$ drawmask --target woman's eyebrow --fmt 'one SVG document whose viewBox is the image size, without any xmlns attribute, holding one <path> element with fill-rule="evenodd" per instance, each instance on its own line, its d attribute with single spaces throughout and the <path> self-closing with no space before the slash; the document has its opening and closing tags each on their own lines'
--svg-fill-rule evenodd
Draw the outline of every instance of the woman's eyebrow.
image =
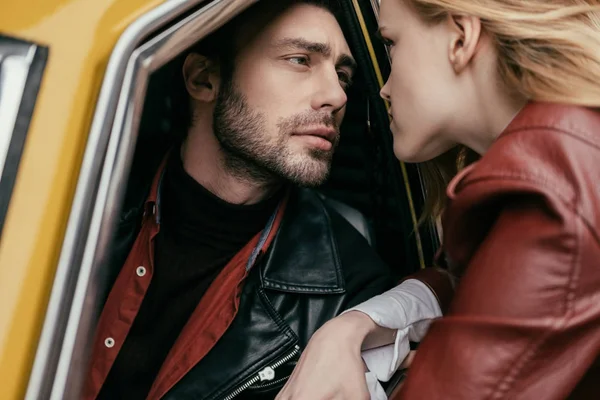
<svg viewBox="0 0 600 400">
<path fill-rule="evenodd" d="M 381 41 L 385 41 L 385 39 L 382 35 L 382 31 L 388 29 L 384 26 L 380 26 L 375 33 L 375 37 Z"/>
</svg>

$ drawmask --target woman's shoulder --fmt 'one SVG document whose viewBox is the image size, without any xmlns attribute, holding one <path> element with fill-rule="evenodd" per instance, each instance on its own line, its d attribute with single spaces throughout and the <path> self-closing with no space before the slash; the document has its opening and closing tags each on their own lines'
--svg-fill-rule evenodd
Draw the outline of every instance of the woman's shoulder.
<svg viewBox="0 0 600 400">
<path fill-rule="evenodd" d="M 597 259 L 600 238 L 600 113 L 584 108 L 547 105 L 537 105 L 524 110 L 480 160 L 460 172 L 447 188 L 450 200 L 444 216 L 444 243 L 452 269 L 458 275 L 480 248 L 484 240 L 492 237 L 499 244 L 492 248 L 506 250 L 507 258 L 498 252 L 493 254 L 503 262 L 516 264 L 545 260 L 560 254 L 575 254 L 588 264 Z M 490 259 L 485 259 L 490 265 L 499 266 Z M 573 264 L 565 263 L 565 268 Z"/>
<path fill-rule="evenodd" d="M 480 203 L 483 199 L 514 193 L 532 193 L 554 201 L 560 201 L 576 212 L 595 220 L 596 226 L 600 226 L 600 111 L 582 107 L 543 103 L 532 103 L 527 106 L 498 138 L 481 160 L 460 173 L 449 186 L 448 195 L 453 202 Z"/>
</svg>

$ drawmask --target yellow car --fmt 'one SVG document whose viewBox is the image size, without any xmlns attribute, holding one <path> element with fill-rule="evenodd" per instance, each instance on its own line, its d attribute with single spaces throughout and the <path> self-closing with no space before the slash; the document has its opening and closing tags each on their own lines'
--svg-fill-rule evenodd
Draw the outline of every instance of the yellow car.
<svg viewBox="0 0 600 400">
<path fill-rule="evenodd" d="M 113 273 L 103 268 L 127 187 L 142 178 L 136 175 L 136 160 L 144 158 L 148 148 L 157 145 L 156 137 L 168 131 L 169 92 L 163 77 L 171 59 L 254 3 L 250 0 L 46 0 L 35 2 L 4 2 L 0 16 L 0 399 L 77 399 L 84 379 L 93 334 Z M 378 5 L 376 0 L 346 0 L 342 5 L 345 31 L 361 72 L 349 93 L 348 110 L 330 180 L 320 190 L 339 205 L 361 217 L 353 223 L 367 237 L 399 278 L 430 262 L 438 242 L 434 227 L 417 225 L 424 198 L 418 166 L 398 163 L 393 156 L 387 109 L 378 93 L 390 69 L 386 48 L 375 39 Z"/>
</svg>

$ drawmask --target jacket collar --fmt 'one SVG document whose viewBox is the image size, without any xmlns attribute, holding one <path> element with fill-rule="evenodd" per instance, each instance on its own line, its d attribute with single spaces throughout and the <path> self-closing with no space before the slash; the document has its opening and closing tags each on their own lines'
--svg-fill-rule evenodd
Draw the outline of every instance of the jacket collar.
<svg viewBox="0 0 600 400">
<path fill-rule="evenodd" d="M 262 282 L 264 288 L 293 293 L 332 294 L 345 293 L 345 284 L 343 276 L 334 233 L 332 229 L 329 213 L 323 201 L 313 190 L 307 189 L 294 188 L 289 198 L 283 219 L 278 232 L 269 250 L 264 257 L 264 262 L 260 262 Z"/>
<path fill-rule="evenodd" d="M 340 294 L 345 292 L 345 284 L 341 269 L 341 264 L 337 251 L 337 246 L 328 211 L 323 201 L 314 190 L 292 187 L 289 192 L 282 220 L 276 235 L 268 250 L 263 249 L 265 259 L 262 263 L 259 256 L 255 263 L 262 265 L 262 283 L 265 288 L 294 293 Z M 164 158 L 155 175 L 144 206 L 144 213 L 153 213 L 157 223 L 160 224 L 160 189 L 169 152 Z"/>
<path fill-rule="evenodd" d="M 153 178 L 149 193 L 145 201 L 143 210 L 145 215 L 149 213 L 153 214 L 155 218 L 156 223 L 160 225 L 160 213 L 161 191 L 162 183 L 167 163 L 172 150 L 169 150 L 161 162 Z"/>
<path fill-rule="evenodd" d="M 559 130 L 588 142 L 597 147 L 600 147 L 600 140 L 595 133 L 595 129 L 598 119 L 598 109 L 587 108 L 581 106 L 542 102 L 530 102 L 524 107 L 499 136 L 501 138 L 520 131 L 532 129 L 544 129 Z"/>
</svg>

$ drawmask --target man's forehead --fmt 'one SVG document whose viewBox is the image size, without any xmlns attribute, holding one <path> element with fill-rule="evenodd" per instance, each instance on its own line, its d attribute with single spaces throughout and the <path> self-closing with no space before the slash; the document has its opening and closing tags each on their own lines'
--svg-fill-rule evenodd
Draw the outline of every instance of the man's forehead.
<svg viewBox="0 0 600 400">
<path fill-rule="evenodd" d="M 302 39 L 308 42 L 321 43 L 326 44 L 336 52 L 340 52 L 349 53 L 348 45 L 341 29 L 335 17 L 330 11 L 314 5 L 304 4 L 296 4 L 291 7 L 272 21 L 266 26 L 262 36 L 267 40 L 268 44 L 273 46 L 277 46 L 284 40 L 293 38 Z"/>
</svg>

